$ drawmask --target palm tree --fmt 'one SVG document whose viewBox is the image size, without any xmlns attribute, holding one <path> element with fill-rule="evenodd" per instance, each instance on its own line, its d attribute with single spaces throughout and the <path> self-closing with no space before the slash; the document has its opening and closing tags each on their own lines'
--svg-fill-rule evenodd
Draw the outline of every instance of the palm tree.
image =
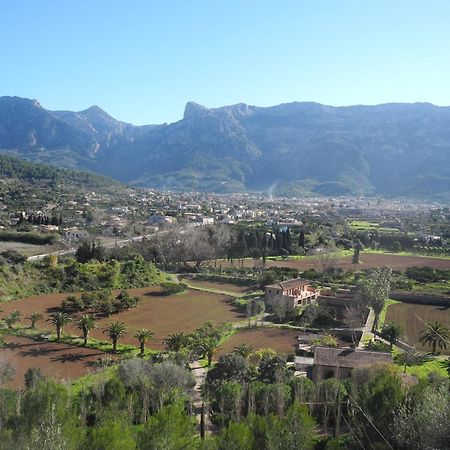
<svg viewBox="0 0 450 450">
<path fill-rule="evenodd" d="M 427 324 L 427 327 L 420 332 L 420 341 L 423 345 L 430 344 L 432 347 L 432 352 L 436 354 L 436 349 L 437 345 L 440 349 L 446 349 L 449 341 L 449 337 L 450 333 L 449 329 L 444 326 L 439 322 L 435 321 L 432 325 Z"/>
<path fill-rule="evenodd" d="M 63 329 L 63 327 L 67 324 L 72 320 L 68 315 L 67 313 L 63 312 L 59 311 L 61 312 L 56 312 L 50 315 L 50 319 L 48 319 L 56 328 L 57 338 L 58 342 L 60 340 Z"/>
<path fill-rule="evenodd" d="M 391 349 L 392 351 L 393 346 L 396 341 L 400 339 L 403 334 L 403 328 L 398 324 L 394 321 L 388 323 L 386 323 L 383 328 L 381 333 L 383 338 L 384 338 L 390 342 Z"/>
<path fill-rule="evenodd" d="M 233 352 L 235 354 L 237 354 L 241 356 L 246 359 L 254 352 L 254 350 L 253 346 L 244 343 L 234 347 Z"/>
<path fill-rule="evenodd" d="M 179 333 L 170 333 L 164 341 L 170 351 L 178 352 L 184 347 L 188 344 L 188 337 L 185 333 L 181 332 L 177 332 Z"/>
<path fill-rule="evenodd" d="M 153 338 L 153 332 L 152 332 L 147 329 L 140 329 L 142 330 L 138 330 L 135 334 L 135 337 L 138 339 L 140 347 L 140 356 L 144 355 L 145 349 L 145 343 L 149 340 Z"/>
<path fill-rule="evenodd" d="M 94 329 L 95 326 L 94 321 L 94 317 L 91 315 L 83 315 L 79 320 L 77 326 L 82 332 L 83 334 L 83 341 L 84 339 L 83 345 L 86 346 L 87 344 L 88 336 L 90 331 Z"/>
<path fill-rule="evenodd" d="M 11 312 L 4 320 L 10 330 L 12 328 L 14 327 L 12 326 L 20 320 L 21 313 L 19 310 L 15 310 Z"/>
<path fill-rule="evenodd" d="M 113 351 L 115 354 L 117 347 L 117 343 L 118 339 L 123 337 L 126 332 L 126 328 L 124 323 L 116 321 L 117 322 L 111 322 L 107 325 L 103 331 L 104 333 L 108 335 L 112 342 Z"/>
<path fill-rule="evenodd" d="M 36 323 L 41 320 L 43 319 L 43 315 L 41 313 L 35 312 L 31 314 L 27 319 L 31 321 L 31 327 L 29 328 L 35 329 Z"/>
<path fill-rule="evenodd" d="M 215 339 L 210 337 L 205 339 L 200 343 L 199 348 L 201 351 L 203 355 L 203 357 L 206 357 L 208 362 L 208 367 L 211 366 L 212 360 L 217 351 L 218 347 L 218 341 Z"/>
</svg>

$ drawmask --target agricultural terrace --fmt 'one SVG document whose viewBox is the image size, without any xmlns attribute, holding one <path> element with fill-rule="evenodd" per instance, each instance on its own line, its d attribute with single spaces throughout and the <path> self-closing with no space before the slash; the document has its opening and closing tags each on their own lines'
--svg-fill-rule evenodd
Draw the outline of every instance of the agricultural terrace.
<svg viewBox="0 0 450 450">
<path fill-rule="evenodd" d="M 431 351 L 431 347 L 422 345 L 419 340 L 420 333 L 426 326 L 423 322 L 432 323 L 436 321 L 447 327 L 450 327 L 450 307 L 441 306 L 403 303 L 402 303 L 397 303 L 388 306 L 386 313 L 386 322 L 394 321 L 403 327 L 404 333 L 403 340 L 423 351 Z M 446 350 L 441 353 L 450 354 L 450 345 Z"/>
<path fill-rule="evenodd" d="M 102 331 L 106 324 L 112 321 L 120 321 L 125 323 L 127 330 L 125 337 L 119 342 L 137 345 L 137 341 L 134 335 L 137 329 L 147 328 L 154 333 L 154 340 L 147 344 L 147 348 L 160 349 L 164 348 L 163 340 L 171 333 L 178 332 L 189 332 L 209 321 L 219 323 L 245 320 L 245 315 L 240 313 L 233 304 L 233 299 L 225 295 L 189 289 L 179 294 L 166 296 L 159 295 L 160 288 L 156 286 L 146 288 L 128 289 L 129 295 L 141 297 L 141 301 L 138 307 L 115 314 L 110 317 L 99 317 L 95 322 L 97 327 L 90 336 L 97 339 L 107 340 Z M 52 312 L 59 308 L 62 300 L 69 295 L 60 293 L 33 297 L 4 304 L 2 317 L 17 309 L 22 313 L 21 324 L 25 325 L 30 322 L 24 319 L 34 312 L 41 312 L 46 320 Z M 65 334 L 81 335 L 73 322 L 64 329 Z M 37 324 L 37 328 L 54 331 L 52 325 L 44 319 Z M 82 314 L 75 314 L 71 316 L 76 318 Z M 117 295 L 119 291 L 113 291 L 113 295 Z"/>
<path fill-rule="evenodd" d="M 402 270 L 411 267 L 422 267 L 426 266 L 437 269 L 446 269 L 450 268 L 450 259 L 429 257 L 400 255 L 377 253 L 366 253 L 363 251 L 360 255 L 360 264 L 352 264 L 352 256 L 343 256 L 337 260 L 336 266 L 345 270 L 360 270 L 389 266 L 393 269 L 398 269 Z M 266 263 L 266 267 L 285 267 L 297 269 L 302 271 L 316 267 L 316 260 L 314 256 L 308 256 L 296 259 L 274 260 L 267 259 Z M 249 257 L 244 260 L 244 267 L 254 267 L 255 261 Z M 222 267 L 230 267 L 232 262 L 226 261 L 221 262 Z M 238 261 L 234 260 L 234 266 L 238 267 Z M 256 264 L 261 264 L 261 260 L 258 260 Z"/>
<path fill-rule="evenodd" d="M 15 371 L 13 379 L 5 386 L 11 388 L 19 388 L 24 386 L 24 376 L 27 370 L 31 368 L 39 368 L 43 373 L 47 377 L 61 381 L 74 379 L 88 372 L 96 370 L 95 362 L 105 355 L 103 352 L 96 350 L 71 346 L 61 343 L 55 343 L 37 342 L 27 338 L 12 336 L 5 336 L 5 345 L 1 351 L 2 358 L 13 365 Z"/>
<path fill-rule="evenodd" d="M 272 349 L 279 353 L 289 354 L 293 354 L 298 343 L 299 330 L 290 330 L 277 327 L 264 327 L 266 328 L 243 329 L 234 334 L 221 345 L 218 352 L 218 356 L 230 353 L 233 351 L 234 347 L 244 343 L 253 347 L 255 351 L 268 348 Z"/>
<path fill-rule="evenodd" d="M 379 223 L 374 222 L 362 221 L 354 221 L 350 223 L 351 228 L 355 230 L 362 231 L 377 231 L 381 233 L 399 232 L 400 231 L 396 228 L 386 227 L 381 227 Z"/>
<path fill-rule="evenodd" d="M 192 287 L 214 292 L 214 291 L 231 293 L 234 294 L 243 294 L 251 290 L 250 286 L 235 284 L 230 282 L 214 281 L 208 281 L 193 279 L 184 279 L 181 281 Z"/>
</svg>

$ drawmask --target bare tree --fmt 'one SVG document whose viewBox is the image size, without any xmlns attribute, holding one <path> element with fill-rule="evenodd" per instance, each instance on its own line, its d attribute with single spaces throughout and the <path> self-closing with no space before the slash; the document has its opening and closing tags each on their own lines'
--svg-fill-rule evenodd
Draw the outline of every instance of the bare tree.
<svg viewBox="0 0 450 450">
<path fill-rule="evenodd" d="M 221 225 L 214 226 L 174 226 L 166 229 L 147 240 L 142 241 L 139 245 L 139 251 L 147 260 L 151 260 L 158 264 L 163 266 L 174 265 L 186 265 L 193 262 L 198 269 L 205 261 L 215 260 L 226 255 L 226 251 L 231 238 L 231 233 L 228 227 Z"/>
<path fill-rule="evenodd" d="M 333 252 L 327 252 L 324 248 L 320 248 L 316 254 L 314 261 L 314 266 L 317 271 L 322 275 L 334 272 L 338 265 L 339 257 L 337 253 Z"/>
<path fill-rule="evenodd" d="M 352 340 L 353 344 L 356 344 L 356 336 L 355 329 L 361 326 L 363 323 L 367 313 L 367 308 L 362 302 L 358 302 L 348 306 L 346 306 L 344 313 L 344 321 L 345 325 L 351 329 L 352 336 Z"/>
</svg>

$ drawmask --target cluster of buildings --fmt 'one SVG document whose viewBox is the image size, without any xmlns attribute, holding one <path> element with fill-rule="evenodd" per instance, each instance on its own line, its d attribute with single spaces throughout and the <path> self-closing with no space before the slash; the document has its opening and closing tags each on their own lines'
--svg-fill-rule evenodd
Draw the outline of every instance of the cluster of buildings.
<svg viewBox="0 0 450 450">
<path fill-rule="evenodd" d="M 305 343 L 306 336 L 299 336 L 299 343 L 294 363 L 297 374 L 310 377 L 314 382 L 333 377 L 340 379 L 348 378 L 355 368 L 384 363 L 393 363 L 391 353 L 364 350 L 353 345 L 347 346 L 329 347 Z M 326 292 L 322 294 L 320 290 L 313 287 L 308 281 L 300 278 L 279 282 L 265 286 L 265 303 L 273 309 L 280 305 L 292 313 L 296 308 L 306 306 L 316 302 L 341 312 L 356 301 L 351 292 L 340 292 L 333 294 Z M 352 333 L 356 330 L 341 330 L 339 331 Z M 363 330 L 358 330 L 360 339 Z M 309 337 L 315 336 L 310 334 Z"/>
</svg>

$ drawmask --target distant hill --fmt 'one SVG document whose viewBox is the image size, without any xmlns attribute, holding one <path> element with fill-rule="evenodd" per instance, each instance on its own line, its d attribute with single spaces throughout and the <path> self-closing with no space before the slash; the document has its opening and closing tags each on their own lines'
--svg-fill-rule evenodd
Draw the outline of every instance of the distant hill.
<svg viewBox="0 0 450 450">
<path fill-rule="evenodd" d="M 170 189 L 226 192 L 252 190 L 264 191 L 269 190 L 287 195 L 320 194 L 326 195 L 367 194 L 445 199 L 450 198 L 450 107 L 440 107 L 425 103 L 366 106 L 334 107 L 313 103 L 292 103 L 263 108 L 241 104 L 214 109 L 209 109 L 191 102 L 186 105 L 183 119 L 173 124 L 135 126 L 118 121 L 96 106 L 80 112 L 45 110 L 37 101 L 13 97 L 0 97 L 0 151 L 13 153 L 25 158 L 64 166 L 86 168 L 134 185 Z"/>
<path fill-rule="evenodd" d="M 126 186 L 117 181 L 107 177 L 86 171 L 73 169 L 56 167 L 49 165 L 27 161 L 4 154 L 0 154 L 0 181 L 15 180 L 19 182 L 26 183 L 36 187 L 42 183 L 47 187 L 57 187 L 58 184 L 63 185 L 65 189 L 71 188 L 80 192 L 87 190 L 97 189 L 100 192 L 118 192 L 126 190 Z"/>
<path fill-rule="evenodd" d="M 21 211 L 33 211 L 55 209 L 60 212 L 70 206 L 70 202 L 76 201 L 82 209 L 86 194 L 96 193 L 98 197 L 107 205 L 113 206 L 117 204 L 121 206 L 134 203 L 134 199 L 129 196 L 131 190 L 119 182 L 103 176 L 88 172 L 74 169 L 60 168 L 44 164 L 30 162 L 6 155 L 0 155 L 0 224 L 9 224 L 10 216 L 16 216 Z"/>
</svg>

